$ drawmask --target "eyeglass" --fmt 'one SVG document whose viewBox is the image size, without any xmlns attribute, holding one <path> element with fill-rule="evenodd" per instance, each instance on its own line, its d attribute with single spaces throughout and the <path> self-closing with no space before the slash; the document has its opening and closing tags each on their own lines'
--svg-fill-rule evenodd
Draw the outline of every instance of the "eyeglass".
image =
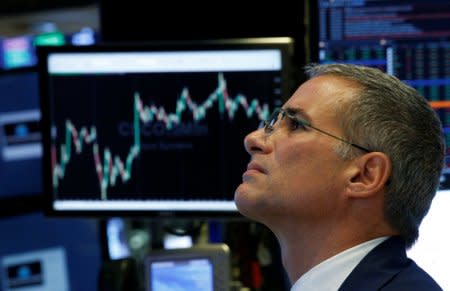
<svg viewBox="0 0 450 291">
<path fill-rule="evenodd" d="M 274 127 L 278 120 L 283 120 L 286 116 L 289 120 L 291 129 L 294 130 L 300 128 L 306 129 L 306 127 L 316 130 L 322 133 L 340 141 L 359 149 L 368 153 L 373 151 L 364 147 L 341 138 L 330 133 L 313 126 L 308 122 L 304 120 L 300 119 L 293 114 L 281 108 L 276 108 L 268 120 L 261 122 L 259 128 L 264 128 L 264 133 L 269 134 L 274 131 Z"/>
</svg>

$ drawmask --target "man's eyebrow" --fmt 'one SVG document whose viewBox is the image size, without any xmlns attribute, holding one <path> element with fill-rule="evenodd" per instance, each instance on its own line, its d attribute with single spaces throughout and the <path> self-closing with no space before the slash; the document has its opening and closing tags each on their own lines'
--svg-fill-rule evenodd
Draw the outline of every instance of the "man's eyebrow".
<svg viewBox="0 0 450 291">
<path fill-rule="evenodd" d="M 302 108 L 287 107 L 282 109 L 287 113 L 292 116 L 294 116 L 304 121 L 308 122 L 312 121 L 311 120 L 305 110 L 301 109 Z"/>
</svg>

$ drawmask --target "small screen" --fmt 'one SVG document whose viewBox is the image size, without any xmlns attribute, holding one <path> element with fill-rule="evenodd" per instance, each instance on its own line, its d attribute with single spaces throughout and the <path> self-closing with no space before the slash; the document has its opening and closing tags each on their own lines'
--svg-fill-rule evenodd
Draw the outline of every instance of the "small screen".
<svg viewBox="0 0 450 291">
<path fill-rule="evenodd" d="M 213 270 L 213 266 L 208 259 L 200 258 L 196 259 L 180 260 L 156 262 L 151 264 L 151 288 L 148 289 L 154 291 L 177 290 L 188 290 L 209 291 L 213 291 L 213 276 L 214 278 Z"/>
<path fill-rule="evenodd" d="M 218 244 L 200 244 L 190 248 L 168 249 L 155 249 L 150 251 L 145 260 L 145 276 L 146 291 L 184 290 L 188 291 L 193 290 L 207 291 L 220 290 L 229 290 L 230 286 L 230 252 L 229 247 L 225 244 L 220 243 Z"/>
<path fill-rule="evenodd" d="M 127 258 L 131 256 L 131 251 L 130 249 L 126 232 L 126 227 L 125 222 L 122 218 L 114 217 L 107 220 L 106 225 L 107 244 L 109 257 L 110 259 L 115 260 Z"/>
</svg>

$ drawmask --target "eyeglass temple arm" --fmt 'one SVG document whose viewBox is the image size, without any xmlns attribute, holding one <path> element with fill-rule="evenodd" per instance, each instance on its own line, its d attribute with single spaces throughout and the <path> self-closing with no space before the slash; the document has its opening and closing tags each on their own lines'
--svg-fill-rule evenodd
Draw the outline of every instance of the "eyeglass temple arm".
<svg viewBox="0 0 450 291">
<path fill-rule="evenodd" d="M 306 124 L 307 126 L 316 130 L 324 134 L 334 138 L 340 141 L 350 145 L 363 151 L 367 153 L 373 152 L 372 151 L 366 148 L 348 141 L 341 138 L 332 134 L 315 127 L 311 125 L 307 124 Z"/>
</svg>

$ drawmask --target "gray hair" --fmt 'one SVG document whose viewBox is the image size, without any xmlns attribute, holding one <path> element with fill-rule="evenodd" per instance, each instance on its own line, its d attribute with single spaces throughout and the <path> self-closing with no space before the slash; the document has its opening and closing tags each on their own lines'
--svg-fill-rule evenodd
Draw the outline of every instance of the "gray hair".
<svg viewBox="0 0 450 291">
<path fill-rule="evenodd" d="M 390 158 L 392 165 L 392 174 L 386 186 L 384 215 L 389 224 L 401 233 L 409 248 L 417 239 L 419 225 L 429 209 L 439 185 L 444 158 L 445 147 L 440 119 L 424 97 L 418 92 L 395 77 L 387 74 L 377 69 L 361 66 L 344 64 L 309 65 L 304 69 L 310 78 L 322 75 L 331 75 L 340 77 L 354 82 L 358 85 L 355 97 L 337 107 L 337 115 L 341 124 L 344 138 L 374 151 L 384 152 Z M 341 142 L 335 150 L 345 159 L 354 158 L 361 151 Z"/>
</svg>

